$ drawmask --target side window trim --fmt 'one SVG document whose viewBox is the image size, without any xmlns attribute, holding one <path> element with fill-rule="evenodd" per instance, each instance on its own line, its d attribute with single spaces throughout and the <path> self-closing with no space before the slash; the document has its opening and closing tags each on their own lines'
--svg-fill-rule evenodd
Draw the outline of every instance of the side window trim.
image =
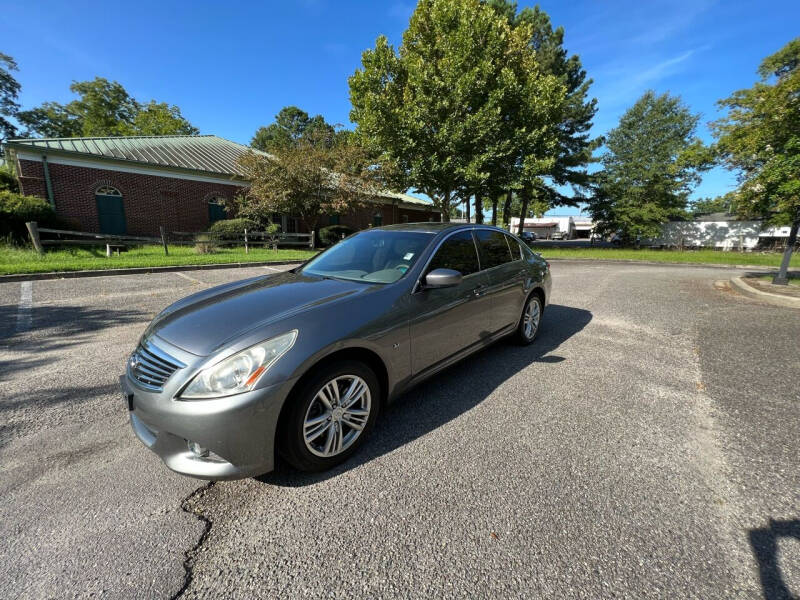
<svg viewBox="0 0 800 600">
<path fill-rule="evenodd" d="M 476 254 L 476 259 L 479 269 L 474 273 L 470 274 L 464 277 L 466 278 L 483 272 L 480 261 L 480 252 L 478 251 L 477 240 L 475 235 L 476 227 L 468 229 L 459 229 L 449 233 L 441 240 L 438 243 L 424 263 L 416 282 L 412 288 L 411 295 L 420 291 L 422 284 L 422 280 L 429 271 L 430 265 L 439 250 L 448 239 L 459 233 L 468 232 L 472 236 L 473 244 Z"/>
</svg>

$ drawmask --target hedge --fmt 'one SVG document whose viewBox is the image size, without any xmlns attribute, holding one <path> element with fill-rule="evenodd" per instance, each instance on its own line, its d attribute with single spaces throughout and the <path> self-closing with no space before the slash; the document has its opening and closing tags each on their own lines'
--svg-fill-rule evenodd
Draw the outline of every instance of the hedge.
<svg viewBox="0 0 800 600">
<path fill-rule="evenodd" d="M 23 243 L 29 239 L 25 223 L 29 221 L 36 221 L 39 226 L 46 226 L 57 227 L 62 223 L 46 200 L 37 197 L 21 195 L 7 190 L 0 190 L 0 237 L 6 238 L 13 243 Z"/>
</svg>

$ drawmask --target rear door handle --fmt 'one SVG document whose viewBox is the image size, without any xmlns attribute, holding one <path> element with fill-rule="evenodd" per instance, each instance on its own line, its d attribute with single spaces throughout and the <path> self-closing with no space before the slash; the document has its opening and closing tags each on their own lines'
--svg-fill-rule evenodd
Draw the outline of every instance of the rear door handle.
<svg viewBox="0 0 800 600">
<path fill-rule="evenodd" d="M 472 292 L 475 297 L 479 297 L 486 293 L 487 287 L 486 285 L 482 284 L 474 288 L 473 288 Z"/>
</svg>

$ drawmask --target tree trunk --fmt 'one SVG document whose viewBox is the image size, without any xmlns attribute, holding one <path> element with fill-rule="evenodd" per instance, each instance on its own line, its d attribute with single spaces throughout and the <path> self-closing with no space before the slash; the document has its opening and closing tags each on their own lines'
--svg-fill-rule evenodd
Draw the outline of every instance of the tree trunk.
<svg viewBox="0 0 800 600">
<path fill-rule="evenodd" d="M 442 222 L 450 222 L 450 191 L 445 192 L 440 203 L 441 215 Z"/>
<path fill-rule="evenodd" d="M 499 200 L 499 197 L 495 196 L 492 200 L 492 210 L 491 223 L 493 226 L 497 226 L 497 212 Z"/>
<path fill-rule="evenodd" d="M 522 235 L 524 228 L 524 224 L 525 218 L 527 214 L 531 198 L 530 193 L 527 189 L 522 189 L 522 204 L 520 218 L 519 222 L 518 227 L 517 235 Z"/>
<path fill-rule="evenodd" d="M 471 223 L 471 218 L 470 207 L 469 196 L 467 196 L 467 198 L 465 202 L 465 214 L 467 223 Z"/>
<path fill-rule="evenodd" d="M 786 249 L 784 253 L 778 274 L 774 277 L 772 283 L 776 285 L 788 285 L 788 270 L 792 253 L 797 239 L 798 231 L 800 227 L 800 217 L 796 218 L 791 227 Z"/>
<path fill-rule="evenodd" d="M 478 224 L 483 224 L 484 220 L 483 217 L 483 213 L 482 200 L 478 194 L 474 195 L 475 213 L 475 222 Z"/>
<path fill-rule="evenodd" d="M 507 193 L 505 198 L 503 212 L 503 216 L 504 228 L 509 229 L 510 223 L 510 209 L 512 200 L 512 196 L 513 192 L 510 188 Z"/>
</svg>

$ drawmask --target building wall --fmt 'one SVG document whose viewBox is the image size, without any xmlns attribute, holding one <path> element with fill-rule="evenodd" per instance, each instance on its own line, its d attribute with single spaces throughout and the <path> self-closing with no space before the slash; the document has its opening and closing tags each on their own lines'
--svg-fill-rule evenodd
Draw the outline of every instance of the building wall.
<svg viewBox="0 0 800 600">
<path fill-rule="evenodd" d="M 653 241 L 653 245 L 660 245 L 698 247 L 710 247 L 726 250 L 737 249 L 754 249 L 758 243 L 762 224 L 758 221 L 687 221 L 683 222 L 668 222 L 662 225 L 662 232 L 660 237 Z"/>
<path fill-rule="evenodd" d="M 128 234 L 154 236 L 159 235 L 159 226 L 163 226 L 169 231 L 204 231 L 209 225 L 208 199 L 217 195 L 231 201 L 243 188 L 237 185 L 208 182 L 59 164 L 50 162 L 48 166 L 57 214 L 80 230 L 94 232 L 99 230 L 95 191 L 104 184 L 118 188 L 122 195 Z M 47 193 L 42 162 L 19 159 L 21 192 L 24 194 L 47 198 Z"/>
</svg>

